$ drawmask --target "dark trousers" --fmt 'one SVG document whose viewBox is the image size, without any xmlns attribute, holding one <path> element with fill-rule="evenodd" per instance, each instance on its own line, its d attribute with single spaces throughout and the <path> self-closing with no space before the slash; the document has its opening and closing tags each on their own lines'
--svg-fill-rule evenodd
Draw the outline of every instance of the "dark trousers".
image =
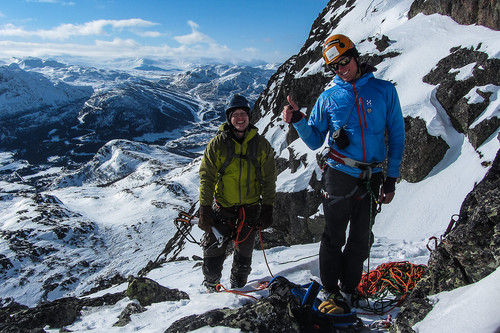
<svg viewBox="0 0 500 333">
<path fill-rule="evenodd" d="M 202 269 L 206 281 L 212 284 L 219 284 L 222 274 L 223 264 L 227 255 L 230 253 L 234 246 L 233 262 L 231 272 L 231 280 L 246 281 L 251 271 L 252 256 L 254 247 L 257 230 L 253 225 L 257 220 L 260 215 L 260 205 L 253 205 L 251 206 L 245 206 L 245 217 L 242 229 L 238 234 L 237 230 L 238 226 L 237 222 L 240 218 L 240 207 L 233 207 L 225 208 L 221 207 L 214 209 L 216 221 L 215 228 L 225 236 L 225 240 L 222 244 L 218 244 L 213 233 L 206 233 L 202 242 L 204 259 Z"/>
<path fill-rule="evenodd" d="M 373 239 L 373 235 L 371 231 L 371 225 L 376 214 L 376 203 L 373 196 L 378 197 L 383 173 L 372 174 L 369 184 L 371 191 L 368 190 L 366 179 L 361 180 L 334 169 L 327 167 L 323 176 L 323 186 L 329 198 L 323 197 L 323 205 L 326 224 L 321 240 L 319 257 L 320 265 L 320 276 L 325 289 L 330 292 L 338 291 L 339 280 L 346 291 L 352 293 L 359 283 L 363 270 L 363 262 L 368 258 Z M 346 232 L 349 223 L 349 232 L 346 242 Z"/>
</svg>

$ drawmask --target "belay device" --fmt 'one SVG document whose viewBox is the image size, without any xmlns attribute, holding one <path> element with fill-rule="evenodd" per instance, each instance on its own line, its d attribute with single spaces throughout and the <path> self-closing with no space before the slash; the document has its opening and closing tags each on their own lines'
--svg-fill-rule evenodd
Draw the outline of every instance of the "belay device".
<svg viewBox="0 0 500 333">
<path fill-rule="evenodd" d="M 303 332 L 331 332 L 338 328 L 343 328 L 351 326 L 358 322 L 358 320 L 355 309 L 351 311 L 349 305 L 345 302 L 337 301 L 335 302 L 345 310 L 345 314 L 333 314 L 323 313 L 317 309 L 322 302 L 317 296 L 322 287 L 318 282 L 314 281 L 310 283 L 302 285 L 298 285 L 291 282 L 282 276 L 277 276 L 269 282 L 268 287 L 270 291 L 270 295 L 277 295 L 282 298 L 289 299 L 290 305 L 290 310 L 299 323 Z"/>
</svg>

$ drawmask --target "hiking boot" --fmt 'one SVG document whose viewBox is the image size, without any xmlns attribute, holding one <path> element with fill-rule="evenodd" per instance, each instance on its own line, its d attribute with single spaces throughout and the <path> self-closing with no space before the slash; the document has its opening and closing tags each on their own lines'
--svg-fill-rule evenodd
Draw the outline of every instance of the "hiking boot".
<svg viewBox="0 0 500 333">
<path fill-rule="evenodd" d="M 367 297 L 362 294 L 356 289 L 351 290 L 347 290 L 342 284 L 340 288 L 342 290 L 341 291 L 344 296 L 345 300 L 349 303 L 351 307 L 358 307 L 360 302 L 367 299 Z"/>
<path fill-rule="evenodd" d="M 319 305 L 318 310 L 324 313 L 335 314 L 342 314 L 350 312 L 350 310 L 344 297 L 339 290 L 336 290 L 330 294 L 326 300 Z"/>
<path fill-rule="evenodd" d="M 247 278 L 239 277 L 233 276 L 235 275 L 231 275 L 230 278 L 231 289 L 239 288 L 243 288 L 246 284 L 247 282 Z"/>
<path fill-rule="evenodd" d="M 216 283 L 209 282 L 205 280 L 206 281 L 203 281 L 202 285 L 206 287 L 206 291 L 207 293 L 211 293 L 218 292 L 217 287 L 219 284 L 218 282 Z"/>
<path fill-rule="evenodd" d="M 356 290 L 353 293 L 347 294 L 345 296 L 348 302 L 350 303 L 351 307 L 359 307 L 360 302 L 363 301 L 367 301 L 367 297 Z"/>
</svg>

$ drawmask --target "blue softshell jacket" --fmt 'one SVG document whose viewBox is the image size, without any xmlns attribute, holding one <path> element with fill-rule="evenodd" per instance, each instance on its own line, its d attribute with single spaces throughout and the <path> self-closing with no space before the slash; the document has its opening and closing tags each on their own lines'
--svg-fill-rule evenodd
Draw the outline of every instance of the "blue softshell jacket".
<svg viewBox="0 0 500 333">
<path fill-rule="evenodd" d="M 391 82 L 375 78 L 372 72 L 367 72 L 353 83 L 344 81 L 337 76 L 334 79 L 335 85 L 321 94 L 316 102 L 308 121 L 304 118 L 293 124 L 299 135 L 309 148 L 315 150 L 321 147 L 328 135 L 328 145 L 340 153 L 357 161 L 368 163 L 382 162 L 388 157 L 386 176 L 396 178 L 400 176 L 400 169 L 404 148 L 405 137 L 404 122 L 398 95 L 394 86 Z M 350 143 L 345 149 L 339 149 L 332 139 L 332 133 L 344 126 Z M 356 177 L 362 177 L 362 170 L 341 164 L 329 158 L 327 162 L 329 166 Z M 382 168 L 375 168 L 372 172 L 381 172 Z M 387 135 L 387 148 L 386 145 L 386 133 Z"/>
</svg>

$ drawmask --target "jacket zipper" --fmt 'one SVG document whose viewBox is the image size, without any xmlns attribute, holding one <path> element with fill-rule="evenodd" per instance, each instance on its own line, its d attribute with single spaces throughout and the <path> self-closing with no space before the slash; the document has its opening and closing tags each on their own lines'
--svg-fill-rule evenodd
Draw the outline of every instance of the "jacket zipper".
<svg viewBox="0 0 500 333">
<path fill-rule="evenodd" d="M 359 103 L 358 103 L 356 87 L 354 83 L 352 83 L 355 95 L 355 101 L 358 113 L 358 119 L 362 137 L 363 157 L 363 162 L 366 162 L 366 155 L 365 136 L 363 122 L 363 118 L 364 120 L 365 126 L 367 126 L 365 113 L 364 110 L 362 103 L 362 99 L 360 96 L 359 100 Z M 360 104 L 361 102 L 362 109 L 360 109 Z"/>
<path fill-rule="evenodd" d="M 241 205 L 242 201 L 242 196 L 241 192 L 242 192 L 241 186 L 242 170 L 243 165 L 242 164 L 243 159 L 241 158 L 243 150 L 243 144 L 240 144 L 240 156 L 239 161 L 240 159 L 239 174 L 238 188 L 239 200 L 239 205 Z"/>
</svg>

